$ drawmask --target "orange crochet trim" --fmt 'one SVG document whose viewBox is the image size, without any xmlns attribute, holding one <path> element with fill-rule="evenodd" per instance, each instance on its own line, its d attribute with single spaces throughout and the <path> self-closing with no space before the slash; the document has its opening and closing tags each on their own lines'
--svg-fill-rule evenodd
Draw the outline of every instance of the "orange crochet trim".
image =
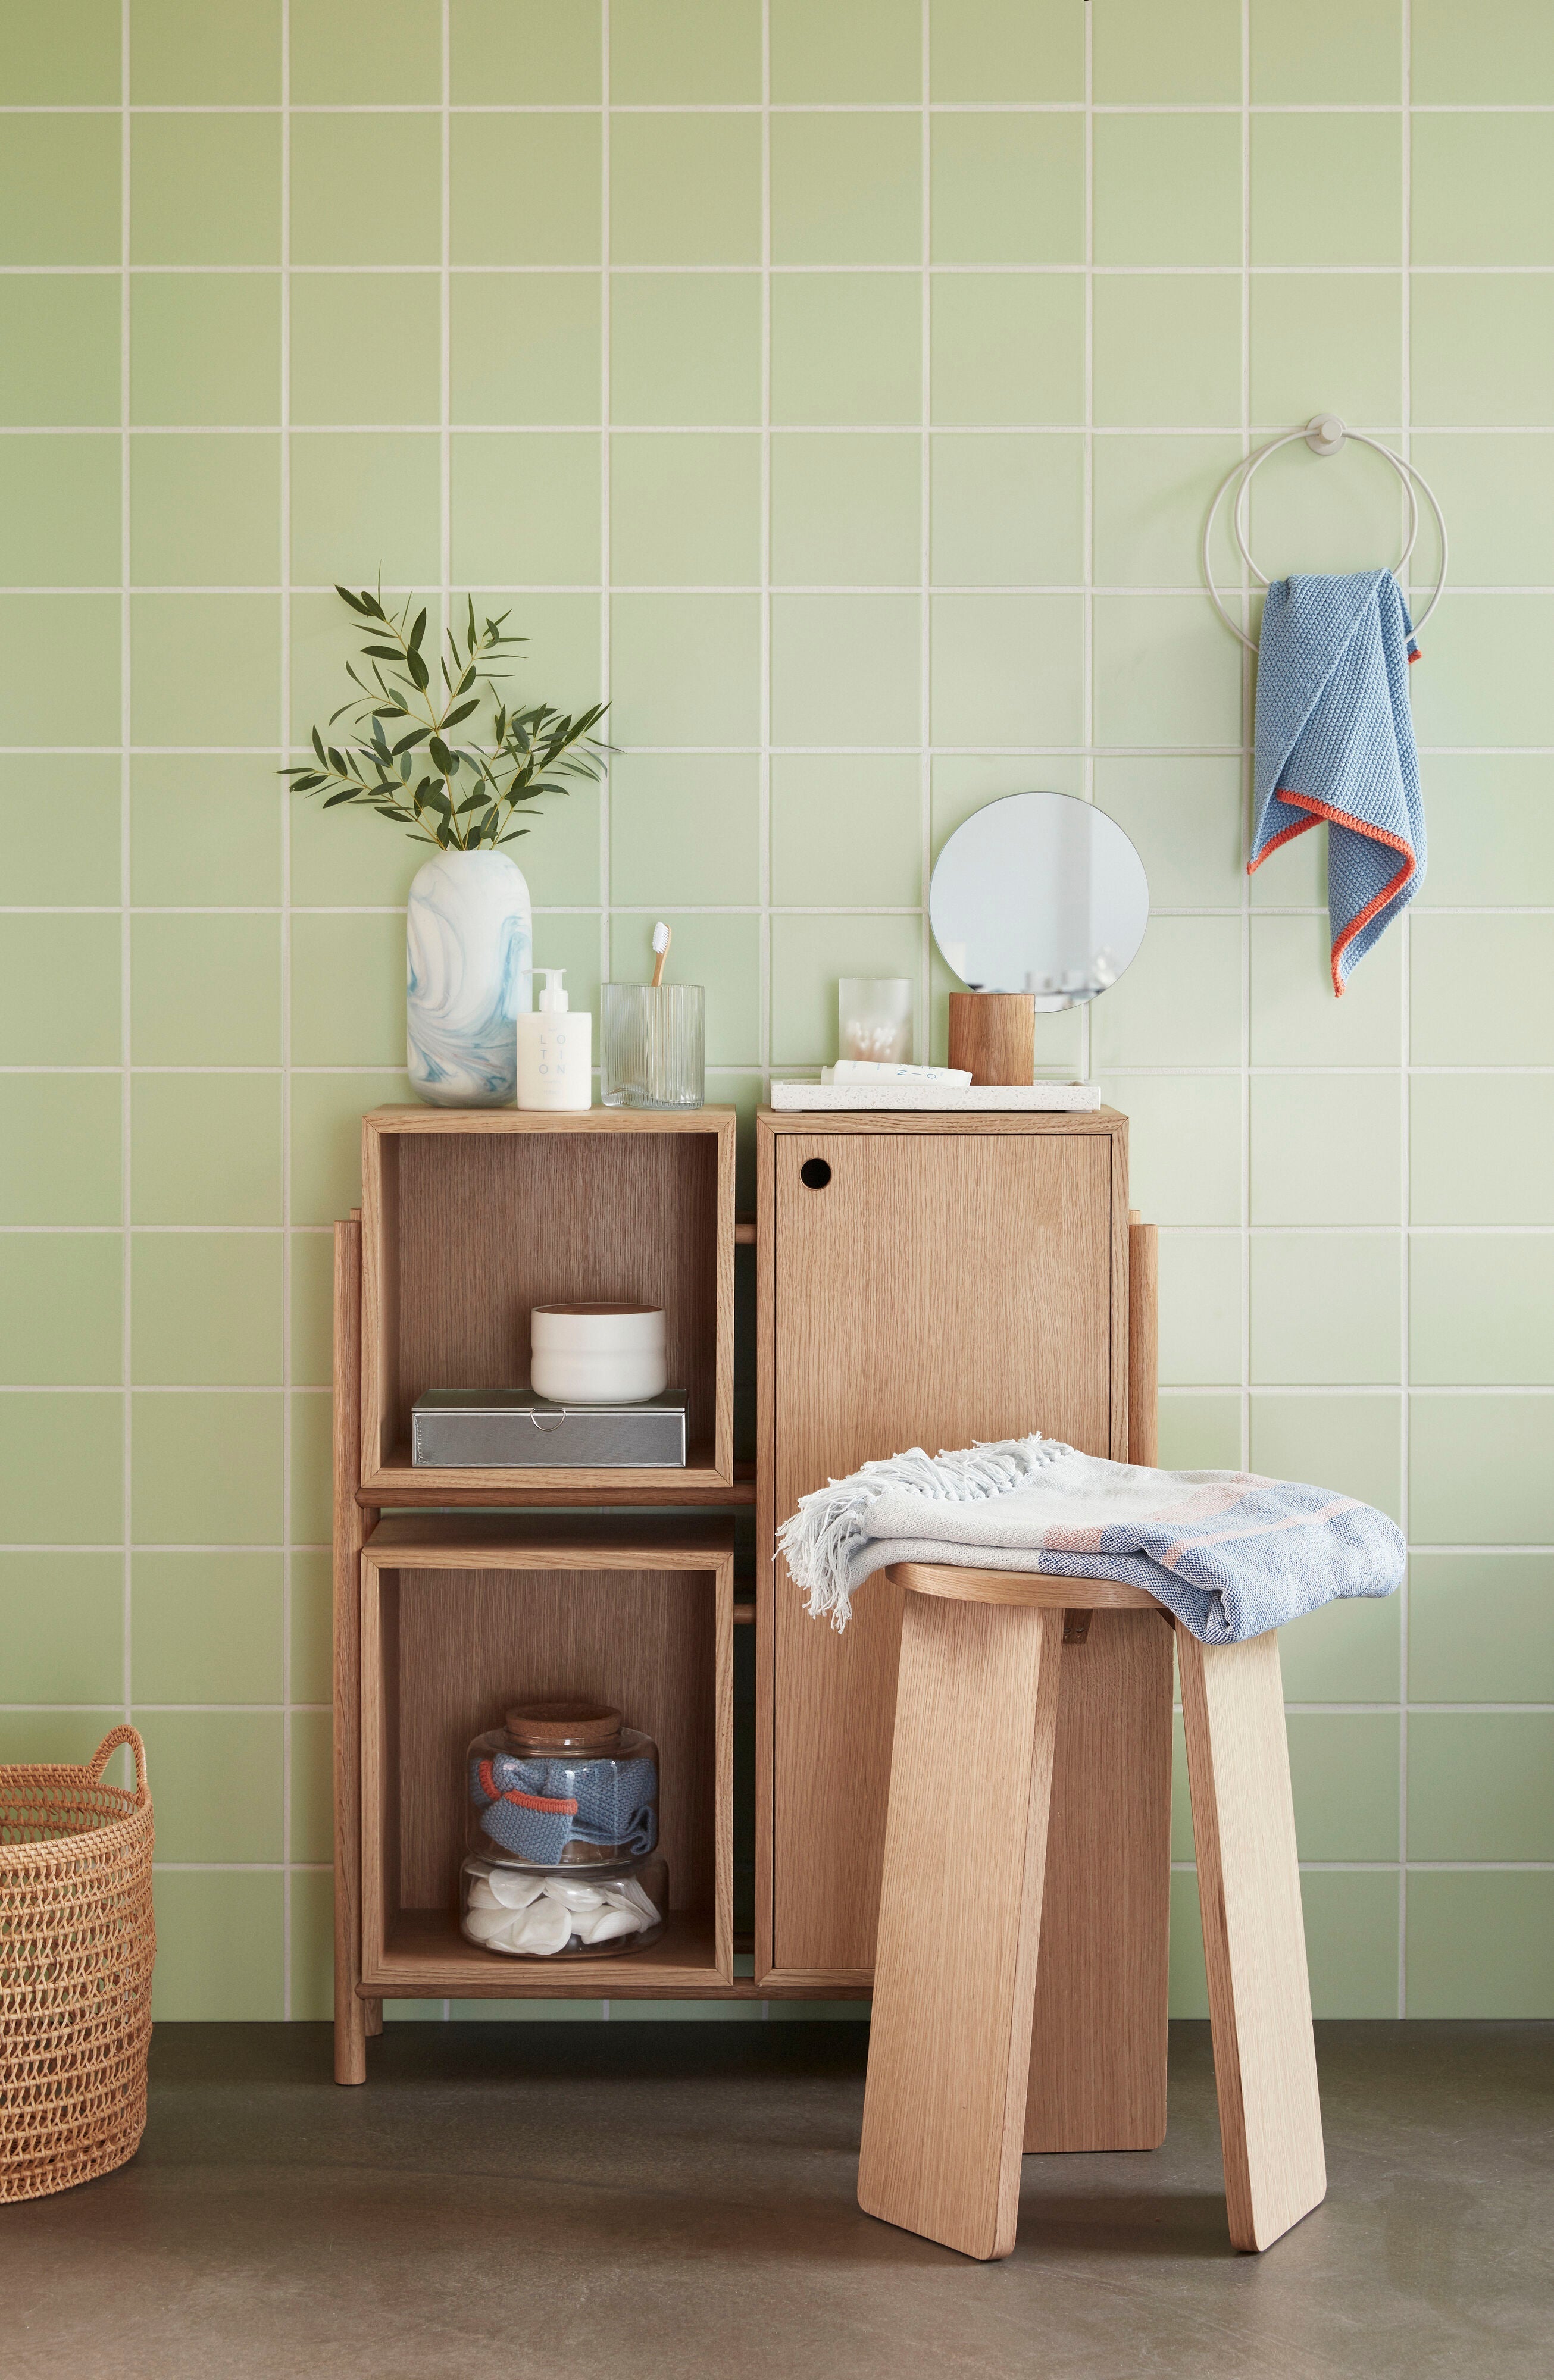
<svg viewBox="0 0 1554 2380">
<path fill-rule="evenodd" d="M 1275 849 L 1324 819 L 1361 833 L 1404 856 L 1405 864 L 1344 928 L 1332 944 L 1330 958 L 1331 978 L 1336 997 L 1342 997 L 1345 990 L 1339 965 L 1341 954 L 1354 936 L 1396 896 L 1414 873 L 1418 863 L 1411 845 L 1403 839 L 1374 826 L 1314 797 L 1284 787 L 1276 787 L 1276 797 L 1310 814 L 1299 823 L 1282 831 L 1247 868 L 1252 874 Z"/>
</svg>

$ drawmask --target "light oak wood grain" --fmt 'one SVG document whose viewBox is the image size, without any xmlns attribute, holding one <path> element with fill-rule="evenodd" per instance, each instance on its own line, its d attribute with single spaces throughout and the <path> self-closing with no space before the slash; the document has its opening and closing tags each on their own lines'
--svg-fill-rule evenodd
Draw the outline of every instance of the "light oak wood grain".
<svg viewBox="0 0 1554 2380">
<path fill-rule="evenodd" d="M 359 1500 L 373 1507 L 483 1507 L 497 1503 L 505 1508 L 550 1507 L 560 1501 L 632 1508 L 685 1506 L 731 1510 L 753 1508 L 757 1499 L 752 1464 L 736 1461 L 732 1483 L 725 1482 L 712 1465 L 712 1446 L 691 1447 L 691 1463 L 672 1471 L 630 1469 L 452 1469 L 411 1465 L 409 1444 L 396 1448 L 390 1457 L 358 1490 Z"/>
<path fill-rule="evenodd" d="M 1059 1613 L 910 1596 L 906 1606 L 858 2188 L 863 2209 L 980 2260 L 1008 2255 L 1014 2244 L 1063 1640 Z"/>
<path fill-rule="evenodd" d="M 1129 1463 L 1152 1468 L 1158 1463 L 1158 1347 L 1157 1228 L 1142 1221 L 1135 1211 L 1128 1217 L 1128 1300 Z"/>
<path fill-rule="evenodd" d="M 955 1600 L 1016 1604 L 1027 1609 L 1160 1610 L 1156 1600 L 1144 1589 L 1121 1581 L 1054 1575 L 962 1565 L 912 1563 L 892 1564 L 884 1574 L 896 1585 L 906 1590 Z"/>
<path fill-rule="evenodd" d="M 360 1448 L 361 1222 L 357 1216 L 334 1225 L 333 1579 L 333 1817 L 335 1872 L 334 1943 L 335 2073 L 337 2083 L 355 2084 L 366 2080 L 367 2013 L 358 1990 L 361 1969 L 359 1553 L 372 1518 L 356 1500 Z"/>
<path fill-rule="evenodd" d="M 941 1137 L 968 1134 L 985 1138 L 1030 1135 L 1113 1137 L 1120 1131 L 1125 1135 L 1127 1119 L 1120 1111 L 1106 1106 L 1085 1111 L 978 1111 L 971 1113 L 944 1111 L 780 1111 L 764 1107 L 757 1111 L 758 1129 L 780 1137 L 786 1135 L 899 1137 L 919 1135 Z"/>
<path fill-rule="evenodd" d="M 970 1070 L 974 1086 L 1030 1086 L 1034 1078 L 1034 1051 L 1035 1012 L 1034 998 L 1029 994 L 967 991 L 948 994 L 948 1063 L 951 1068 Z"/>
</svg>

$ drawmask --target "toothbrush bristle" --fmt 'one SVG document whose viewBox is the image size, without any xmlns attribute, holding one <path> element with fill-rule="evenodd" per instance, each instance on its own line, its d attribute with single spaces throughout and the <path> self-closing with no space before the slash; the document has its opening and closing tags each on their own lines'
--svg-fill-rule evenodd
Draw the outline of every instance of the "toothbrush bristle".
<svg viewBox="0 0 1554 2380">
<path fill-rule="evenodd" d="M 661 953 L 667 948 L 670 937 L 670 930 L 667 924 L 661 921 L 655 926 L 652 940 L 652 946 L 655 953 Z"/>
</svg>

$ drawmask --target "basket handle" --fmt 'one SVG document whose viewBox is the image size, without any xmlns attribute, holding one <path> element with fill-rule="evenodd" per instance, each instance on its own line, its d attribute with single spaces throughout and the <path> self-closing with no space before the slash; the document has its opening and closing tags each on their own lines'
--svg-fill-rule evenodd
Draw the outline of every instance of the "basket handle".
<svg viewBox="0 0 1554 2380">
<path fill-rule="evenodd" d="M 104 1737 L 86 1768 L 93 1783 L 99 1783 L 111 1755 L 122 1744 L 128 1744 L 132 1749 L 135 1767 L 137 1801 L 144 1801 L 147 1794 L 147 1772 L 144 1744 L 139 1732 L 131 1725 L 124 1724 L 114 1729 Z"/>
</svg>

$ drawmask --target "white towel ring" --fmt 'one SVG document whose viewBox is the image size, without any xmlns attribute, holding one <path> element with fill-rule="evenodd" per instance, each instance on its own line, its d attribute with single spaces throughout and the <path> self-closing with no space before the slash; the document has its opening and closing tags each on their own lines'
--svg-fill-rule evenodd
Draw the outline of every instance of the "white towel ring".
<svg viewBox="0 0 1554 2380">
<path fill-rule="evenodd" d="M 1230 613 L 1213 580 L 1210 546 L 1216 519 L 1225 495 L 1235 487 L 1231 527 L 1238 551 L 1253 579 L 1266 588 L 1270 582 L 1251 555 L 1246 538 L 1251 477 L 1261 463 L 1279 450 L 1303 439 L 1318 457 L 1336 455 L 1350 440 L 1380 455 L 1394 468 L 1407 495 L 1410 510 L 1408 535 L 1392 575 L 1402 573 L 1417 541 L 1420 517 L 1416 490 L 1423 492 L 1434 514 L 1440 540 L 1440 567 L 1437 584 L 1413 626 L 1420 629 L 1440 601 L 1446 582 L 1449 553 L 1448 533 L 1442 510 L 1432 488 L 1414 465 L 1376 439 L 1349 430 L 1338 415 L 1323 414 L 1313 417 L 1304 429 L 1284 433 L 1237 461 L 1218 485 L 1205 523 L 1202 544 L 1202 566 L 1206 588 L 1219 617 L 1249 651 L 1257 652 L 1257 644 Z"/>
</svg>

